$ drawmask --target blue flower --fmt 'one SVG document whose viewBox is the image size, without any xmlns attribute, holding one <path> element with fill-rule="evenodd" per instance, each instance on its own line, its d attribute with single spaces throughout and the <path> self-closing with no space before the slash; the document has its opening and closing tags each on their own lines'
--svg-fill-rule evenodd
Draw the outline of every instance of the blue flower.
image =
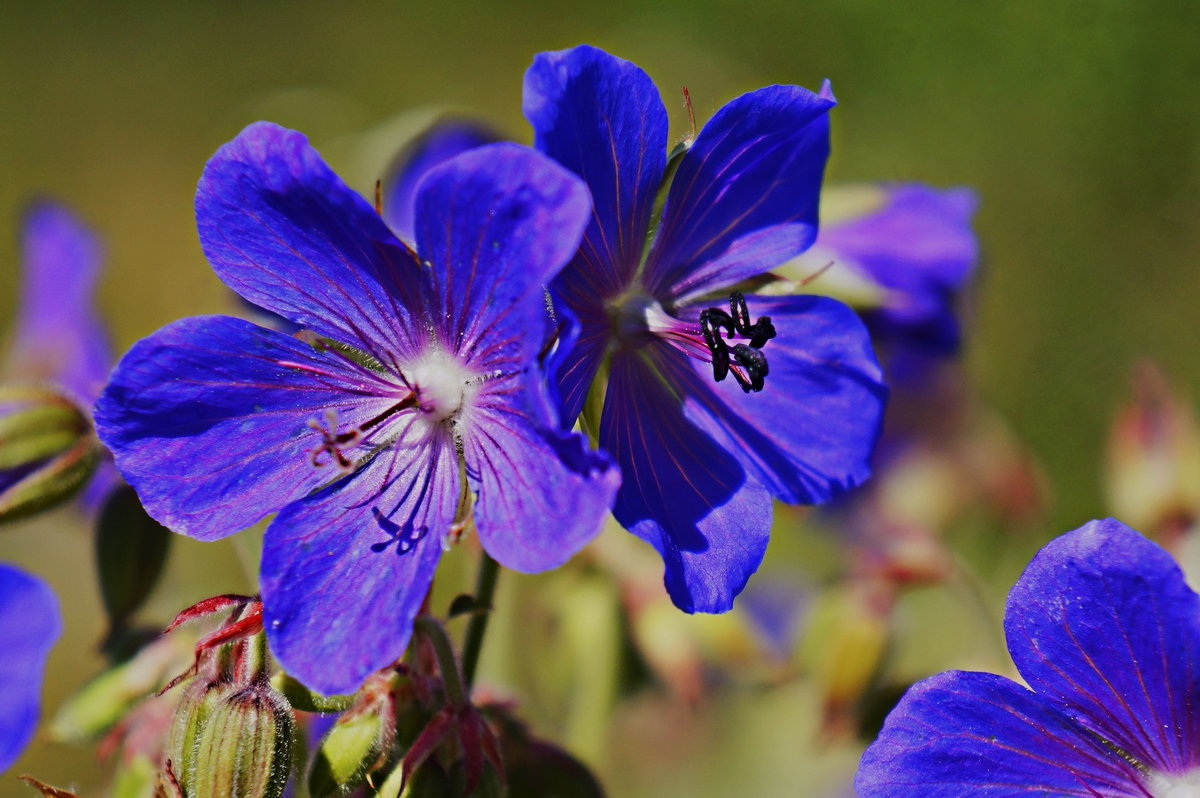
<svg viewBox="0 0 1200 798">
<path fill-rule="evenodd" d="M 33 735 L 40 711 L 40 692 L 46 660 L 50 649 L 61 633 L 61 622 L 57 600 L 48 586 L 41 580 L 12 565 L 0 563 L 0 708 L 0 772 L 6 770 L 18 757 Z"/>
<path fill-rule="evenodd" d="M 771 496 L 793 503 L 820 503 L 864 481 L 886 394 L 866 331 L 851 309 L 826 297 L 740 294 L 738 287 L 805 250 L 816 236 L 818 197 L 828 149 L 828 111 L 835 103 L 827 87 L 817 94 L 795 86 L 772 86 L 745 94 L 720 109 L 676 162 L 660 215 L 655 200 L 667 175 L 667 115 L 655 86 L 640 68 L 590 46 L 537 55 L 525 78 L 524 110 L 535 131 L 535 145 L 586 180 L 595 208 L 579 253 L 551 286 L 559 307 L 579 322 L 576 337 L 555 371 L 566 423 L 576 419 L 598 374 L 601 378 L 584 421 L 598 425 L 599 444 L 617 459 L 624 477 L 613 511 L 620 524 L 656 547 L 666 563 L 666 586 L 675 603 L 685 611 L 725 612 L 762 560 L 771 523 Z"/>
<path fill-rule="evenodd" d="M 889 716 L 879 737 L 864 753 L 855 787 L 864 798 L 915 796 L 938 798 L 954 796 L 1127 796 L 1131 798 L 1183 798 L 1200 794 L 1200 598 L 1187 584 L 1178 566 L 1165 551 L 1119 521 L 1094 521 L 1051 542 L 1034 558 L 1009 595 L 1005 623 L 1009 652 L 1028 688 L 1000 676 L 985 673 L 949 671 L 915 684 Z"/>
<path fill-rule="evenodd" d="M 22 379 L 53 384 L 66 390 L 71 398 L 88 408 L 94 402 L 106 380 L 112 361 L 106 332 L 92 305 L 92 290 L 101 265 L 101 246 L 94 234 L 63 206 L 47 201 L 39 201 L 28 207 L 22 222 L 23 286 L 11 343 L 6 360 L 6 374 Z"/>
<path fill-rule="evenodd" d="M 272 649 L 288 671 L 321 691 L 345 691 L 401 655 L 445 544 L 463 530 L 471 505 L 482 545 L 500 564 L 524 572 L 559 566 L 595 534 L 620 477 L 609 461 L 560 428 L 536 363 L 550 331 L 542 289 L 575 251 L 591 208 L 585 186 L 562 168 L 527 148 L 501 143 L 452 159 L 426 175 L 415 202 L 415 251 L 396 239 L 370 205 L 340 181 L 301 135 L 264 122 L 250 126 L 209 161 L 197 189 L 196 210 L 202 245 L 218 276 L 242 297 L 307 329 L 298 338 L 223 315 L 183 319 L 140 342 L 122 359 L 96 409 L 100 434 L 150 513 L 172 529 L 202 540 L 221 538 L 279 510 L 267 529 L 261 568 L 264 622 Z"/>
<path fill-rule="evenodd" d="M 62 394 L 88 415 L 107 378 L 113 360 L 105 328 L 92 305 L 92 291 L 102 263 L 101 245 L 94 233 L 68 209 L 52 201 L 42 200 L 30 204 L 22 219 L 22 287 L 9 347 L 4 360 L 5 380 L 42 385 Z M 95 511 L 119 480 L 115 470 L 106 459 L 98 465 L 83 493 L 83 505 Z M 0 490 L 7 488 L 29 474 L 0 473 Z"/>
<path fill-rule="evenodd" d="M 939 189 L 917 183 L 878 183 L 826 187 L 822 197 L 822 227 L 813 248 L 775 271 L 775 275 L 799 281 L 833 264 L 814 287 L 854 303 L 870 331 L 891 386 L 925 392 L 938 377 L 940 367 L 960 349 L 963 296 L 979 262 L 979 244 L 971 223 L 978 201 L 974 191 L 964 187 Z"/>
<path fill-rule="evenodd" d="M 394 157 L 383 187 L 382 200 L 382 212 L 385 220 L 396 235 L 405 241 L 413 242 L 415 235 L 414 226 L 417 189 L 420 181 L 429 170 L 457 155 L 480 146 L 500 141 L 501 137 L 481 123 L 451 116 L 438 119 L 427 129 L 411 141 Z"/>
</svg>

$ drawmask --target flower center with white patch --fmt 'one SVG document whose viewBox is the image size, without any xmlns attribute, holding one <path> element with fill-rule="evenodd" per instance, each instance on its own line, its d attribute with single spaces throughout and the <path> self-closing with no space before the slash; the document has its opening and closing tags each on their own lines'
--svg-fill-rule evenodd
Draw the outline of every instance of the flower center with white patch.
<svg viewBox="0 0 1200 798">
<path fill-rule="evenodd" d="M 481 376 L 466 368 L 455 356 L 441 349 L 434 349 L 428 351 L 405 371 L 417 399 L 417 407 L 428 424 L 437 425 L 458 418 L 464 409 L 469 407 L 480 388 Z"/>
<path fill-rule="evenodd" d="M 1181 774 L 1166 774 L 1158 772 L 1151 772 L 1148 776 L 1145 786 L 1155 798 L 1200 798 L 1200 767 Z"/>
</svg>

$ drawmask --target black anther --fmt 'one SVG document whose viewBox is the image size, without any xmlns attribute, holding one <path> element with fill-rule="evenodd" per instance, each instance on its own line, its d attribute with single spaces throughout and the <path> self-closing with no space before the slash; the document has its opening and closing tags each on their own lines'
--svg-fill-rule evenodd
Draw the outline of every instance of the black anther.
<svg viewBox="0 0 1200 798">
<path fill-rule="evenodd" d="M 736 344 L 732 350 L 734 358 L 745 374 L 740 373 L 738 369 L 732 370 L 744 392 L 761 391 L 764 386 L 764 380 L 769 372 L 767 361 L 764 354 L 760 350 L 745 344 Z"/>
<path fill-rule="evenodd" d="M 730 294 L 730 312 L 734 325 L 738 332 L 742 332 L 750 326 L 750 319 L 748 307 L 744 297 L 740 292 L 735 291 Z"/>
<path fill-rule="evenodd" d="M 749 308 L 743 295 L 737 291 L 730 293 L 729 314 L 718 308 L 709 308 L 701 311 L 699 318 L 701 333 L 711 354 L 715 381 L 721 382 L 731 370 L 745 392 L 760 391 L 763 387 L 768 371 L 765 355 L 760 351 L 767 342 L 776 336 L 776 330 L 768 316 L 761 317 L 757 322 L 751 324 Z M 747 338 L 748 342 L 735 344 L 731 349 L 727 341 L 736 335 Z M 736 367 L 731 368 L 731 350 Z M 720 334 L 723 328 L 725 335 Z"/>
</svg>

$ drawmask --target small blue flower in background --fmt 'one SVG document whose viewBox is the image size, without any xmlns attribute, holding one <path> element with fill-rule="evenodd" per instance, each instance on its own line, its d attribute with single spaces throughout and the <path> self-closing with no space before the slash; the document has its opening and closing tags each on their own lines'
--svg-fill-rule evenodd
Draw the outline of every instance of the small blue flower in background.
<svg viewBox="0 0 1200 798">
<path fill-rule="evenodd" d="M 997 675 L 953 670 L 915 684 L 889 716 L 879 737 L 863 756 L 855 787 L 864 798 L 980 796 L 1127 796 L 1131 798 L 1187 798 L 1200 794 L 1200 597 L 1187 585 L 1180 569 L 1164 550 L 1120 522 L 1111 519 L 1092 522 L 1051 542 L 1034 558 L 1009 595 L 1004 627 L 1012 660 L 1030 689 Z"/>
<path fill-rule="evenodd" d="M 16 382 L 40 384 L 62 392 L 87 415 L 106 381 L 113 360 L 105 327 L 95 311 L 91 296 L 102 265 L 102 248 L 95 234 L 64 206 L 46 199 L 32 203 L 24 214 L 21 226 L 22 286 L 11 336 L 4 362 L 4 379 Z M 98 466 L 83 494 L 84 505 L 95 511 L 120 478 L 107 460 Z"/>
<path fill-rule="evenodd" d="M 411 242 L 415 240 L 415 205 L 419 182 L 429 170 L 457 155 L 480 146 L 500 141 L 501 137 L 481 123 L 454 117 L 446 117 L 439 120 L 407 145 L 394 159 L 383 186 L 382 211 L 384 219 L 396 235 L 404 241 Z"/>
<path fill-rule="evenodd" d="M 48 653 L 62 631 L 57 598 L 42 580 L 12 565 L 0 563 L 0 708 L 0 772 L 5 771 L 16 759 L 32 737 L 39 717 L 41 685 Z"/>
<path fill-rule="evenodd" d="M 960 298 L 979 264 L 979 244 L 971 223 L 979 201 L 973 190 L 963 187 L 940 189 L 917 183 L 880 183 L 826 187 L 822 196 L 822 227 L 811 250 L 777 271 L 780 275 L 800 280 L 830 263 L 835 265 L 815 288 L 842 287 L 850 301 L 855 293 L 866 300 L 860 311 L 884 360 L 889 378 L 920 377 L 922 360 L 934 360 L 956 353 L 961 345 Z"/>
<path fill-rule="evenodd" d="M 525 76 L 524 110 L 535 131 L 535 146 L 585 179 L 596 207 L 579 253 L 551 286 L 558 307 L 578 322 L 578 332 L 555 370 L 566 424 L 575 421 L 598 374 L 608 379 L 598 422 L 599 444 L 617 459 L 624 477 L 613 511 L 620 524 L 656 547 L 665 561 L 667 590 L 685 611 L 725 612 L 762 560 L 771 523 L 773 497 L 792 503 L 821 503 L 863 482 L 886 396 L 866 331 L 851 309 L 827 297 L 742 295 L 737 287 L 806 250 L 816 237 L 818 197 L 829 146 L 827 113 L 835 103 L 827 88 L 818 94 L 793 86 L 771 86 L 743 95 L 717 111 L 679 160 L 656 227 L 655 201 L 667 170 L 667 114 L 654 84 L 639 67 L 590 46 L 538 55 Z"/>
<path fill-rule="evenodd" d="M 395 237 L 372 207 L 333 173 L 301 134 L 258 122 L 216 153 L 203 172 L 195 201 L 202 246 L 219 277 L 242 297 L 306 329 L 299 338 L 220 315 L 180 320 L 139 343 L 122 359 L 96 409 L 100 434 L 150 513 L 173 529 L 202 540 L 221 538 L 280 510 L 266 532 L 261 573 L 265 625 L 272 650 L 290 672 L 325 693 L 346 691 L 402 654 L 446 541 L 462 530 L 473 493 L 473 517 L 484 549 L 503 565 L 524 572 L 559 566 L 596 534 L 620 477 L 610 461 L 561 428 L 536 363 L 551 333 L 542 288 L 574 254 L 591 210 L 586 188 L 576 177 L 532 150 L 500 143 L 454 158 L 428 173 L 415 197 L 415 252 Z"/>
<path fill-rule="evenodd" d="M 22 256 L 23 286 L 12 337 L 5 364 L 6 374 L 26 380 L 50 383 L 65 389 L 84 407 L 90 407 L 102 389 L 112 363 L 107 334 L 92 305 L 92 291 L 101 267 L 101 248 L 96 236 L 63 206 L 47 201 L 39 201 L 29 206 L 22 223 Z"/>
</svg>

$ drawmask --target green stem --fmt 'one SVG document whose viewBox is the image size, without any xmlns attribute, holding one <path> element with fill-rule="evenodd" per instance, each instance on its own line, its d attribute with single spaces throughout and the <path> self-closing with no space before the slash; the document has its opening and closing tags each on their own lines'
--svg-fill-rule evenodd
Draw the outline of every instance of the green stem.
<svg viewBox="0 0 1200 798">
<path fill-rule="evenodd" d="M 467 703 L 467 690 L 464 686 L 450 640 L 440 622 L 428 615 L 417 616 L 414 624 L 415 630 L 425 638 L 432 646 L 439 665 L 448 700 L 455 706 L 461 706 Z"/>
<path fill-rule="evenodd" d="M 468 690 L 473 685 L 484 636 L 492 609 L 493 599 L 499 571 L 499 564 L 485 552 L 481 552 L 481 560 L 476 582 L 475 599 L 476 609 L 470 618 L 464 639 L 462 660 L 464 681 Z"/>
</svg>

